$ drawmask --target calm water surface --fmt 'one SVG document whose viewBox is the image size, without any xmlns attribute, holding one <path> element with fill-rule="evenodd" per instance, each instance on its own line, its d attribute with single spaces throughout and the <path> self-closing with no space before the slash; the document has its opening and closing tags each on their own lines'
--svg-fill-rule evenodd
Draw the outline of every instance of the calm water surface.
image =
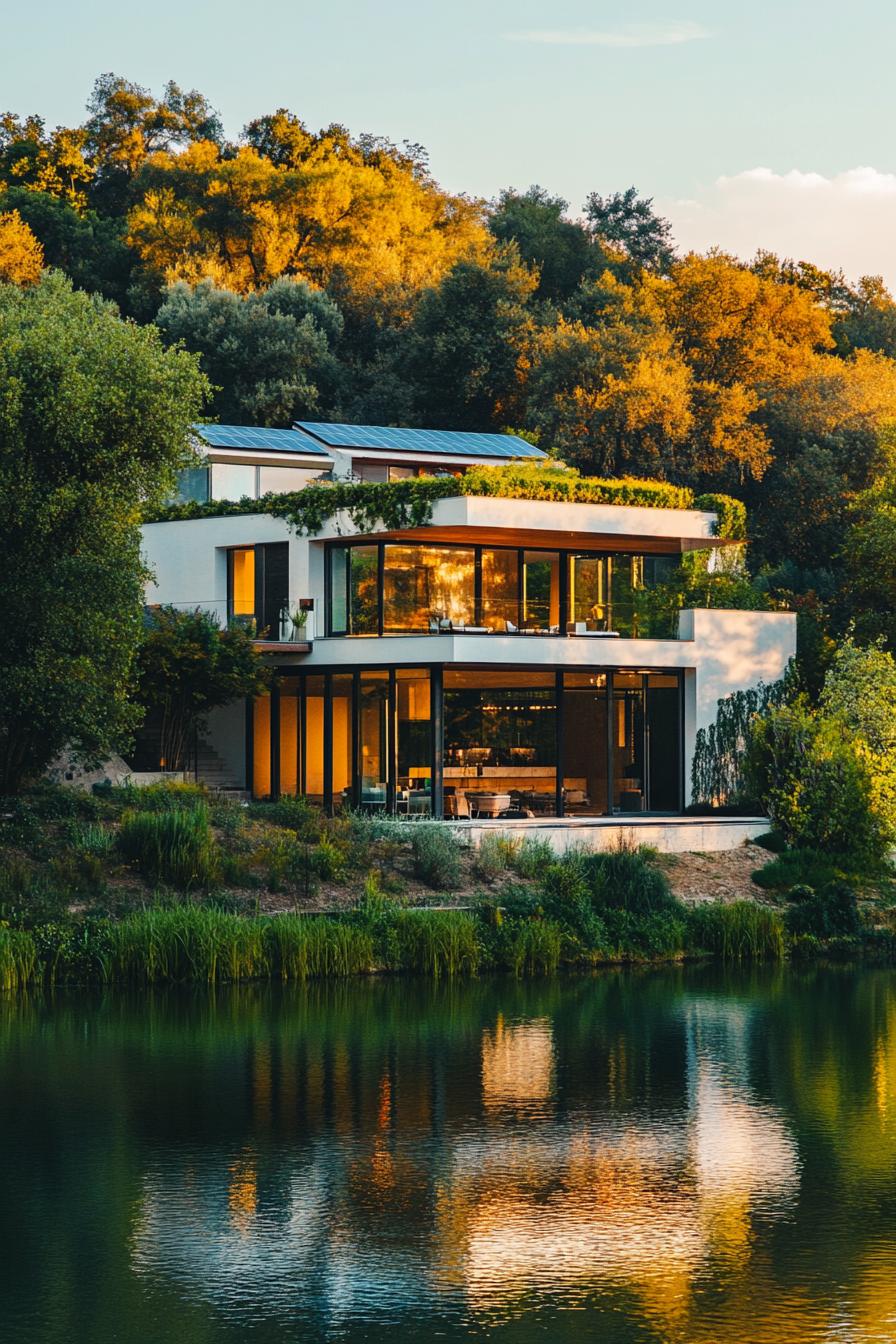
<svg viewBox="0 0 896 1344">
<path fill-rule="evenodd" d="M 0 1336 L 5 1344 L 199 1344 L 331 1340 L 679 1341 L 683 1344 L 865 1344 L 896 1340 L 896 972 L 784 969 L 756 975 L 676 969 L 519 984 L 498 980 L 444 987 L 387 981 L 283 990 L 255 987 L 219 993 L 0 999 Z"/>
</svg>

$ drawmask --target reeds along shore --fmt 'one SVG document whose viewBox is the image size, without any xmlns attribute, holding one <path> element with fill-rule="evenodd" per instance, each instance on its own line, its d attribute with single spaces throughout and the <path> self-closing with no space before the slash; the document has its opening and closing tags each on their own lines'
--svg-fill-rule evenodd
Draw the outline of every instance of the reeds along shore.
<svg viewBox="0 0 896 1344">
<path fill-rule="evenodd" d="M 564 965 L 579 966 L 626 960 L 659 960 L 706 953 L 724 960 L 778 959 L 784 955 L 783 925 L 775 912 L 745 903 L 684 911 L 681 921 L 645 916 L 617 946 L 578 947 L 568 928 L 544 916 L 508 916 L 496 905 L 474 911 L 392 910 L 383 905 L 378 910 L 360 908 L 343 916 L 244 916 L 197 904 L 142 910 L 119 920 L 88 920 L 75 932 L 51 924 L 30 931 L 0 927 L 0 988 L 11 991 L 42 983 L 101 983 L 133 986 L 185 982 L 223 983 L 254 979 L 297 980 L 344 977 L 379 972 L 405 972 L 434 978 L 468 976 L 492 969 L 522 975 L 551 974 Z"/>
</svg>

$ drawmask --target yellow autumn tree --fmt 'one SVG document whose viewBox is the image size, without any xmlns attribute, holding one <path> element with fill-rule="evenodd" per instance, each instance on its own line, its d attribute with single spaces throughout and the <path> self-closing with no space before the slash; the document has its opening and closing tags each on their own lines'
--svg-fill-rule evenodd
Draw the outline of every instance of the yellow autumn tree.
<svg viewBox="0 0 896 1344">
<path fill-rule="evenodd" d="M 169 282 L 210 280 L 242 294 L 264 288 L 281 275 L 299 276 L 317 285 L 335 284 L 361 303 L 392 292 L 412 294 L 441 277 L 459 257 L 483 254 L 489 244 L 477 205 L 450 195 L 393 158 L 341 152 L 338 140 L 317 139 L 301 153 L 278 162 L 248 144 L 231 157 L 224 157 L 216 144 L 206 141 L 191 145 L 181 154 L 160 153 L 149 156 L 137 179 L 138 200 L 128 215 L 129 240 L 146 265 Z"/>
<path fill-rule="evenodd" d="M 24 286 L 36 283 L 40 278 L 43 267 L 43 250 L 39 241 L 17 211 L 0 213 L 0 282 Z"/>
</svg>

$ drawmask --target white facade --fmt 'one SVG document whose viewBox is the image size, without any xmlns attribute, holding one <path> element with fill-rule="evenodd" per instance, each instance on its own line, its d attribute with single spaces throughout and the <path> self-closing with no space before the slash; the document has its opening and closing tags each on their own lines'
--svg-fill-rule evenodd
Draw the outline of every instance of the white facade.
<svg viewBox="0 0 896 1344">
<path fill-rule="evenodd" d="M 678 638 L 608 638 L 571 634 L 475 633 L 462 631 L 350 637 L 326 635 L 325 555 L 327 542 L 357 534 L 348 517 L 336 515 L 314 539 L 296 535 L 284 520 L 261 513 L 149 524 L 144 529 L 144 554 L 153 578 L 147 589 L 147 603 L 210 610 L 223 625 L 228 616 L 228 554 L 232 549 L 287 543 L 289 603 L 295 609 L 301 599 L 313 599 L 314 608 L 306 632 L 312 647 L 286 643 L 265 652 L 280 668 L 346 672 L 359 668 L 431 666 L 573 671 L 609 668 L 682 673 L 683 690 L 683 774 L 688 781 L 696 732 L 714 721 L 718 700 L 733 692 L 780 679 L 796 650 L 796 620 L 791 613 L 714 610 L 684 611 L 679 617 Z M 387 536 L 400 542 L 486 542 L 489 546 L 590 548 L 634 552 L 640 547 L 671 554 L 723 545 L 713 534 L 715 516 L 699 511 L 564 503 L 484 497 L 455 497 L 436 502 L 428 526 Z M 212 719 L 210 744 L 230 765 L 235 784 L 252 782 L 238 779 L 244 717 L 232 707 Z"/>
</svg>

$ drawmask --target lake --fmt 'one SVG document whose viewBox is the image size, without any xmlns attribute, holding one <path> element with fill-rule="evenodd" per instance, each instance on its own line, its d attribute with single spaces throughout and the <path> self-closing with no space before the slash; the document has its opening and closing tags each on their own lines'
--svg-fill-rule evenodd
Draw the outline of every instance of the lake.
<svg viewBox="0 0 896 1344">
<path fill-rule="evenodd" d="M 896 971 L 825 968 L 743 971 L 676 967 L 524 982 L 496 979 L 441 985 L 382 978 L 340 984 L 178 991 L 131 997 L 115 993 L 0 998 L 0 1336 L 5 1344 L 214 1344 L 307 1341 L 674 1341 L 684 1344 L 865 1344 L 896 1340 Z"/>
</svg>

